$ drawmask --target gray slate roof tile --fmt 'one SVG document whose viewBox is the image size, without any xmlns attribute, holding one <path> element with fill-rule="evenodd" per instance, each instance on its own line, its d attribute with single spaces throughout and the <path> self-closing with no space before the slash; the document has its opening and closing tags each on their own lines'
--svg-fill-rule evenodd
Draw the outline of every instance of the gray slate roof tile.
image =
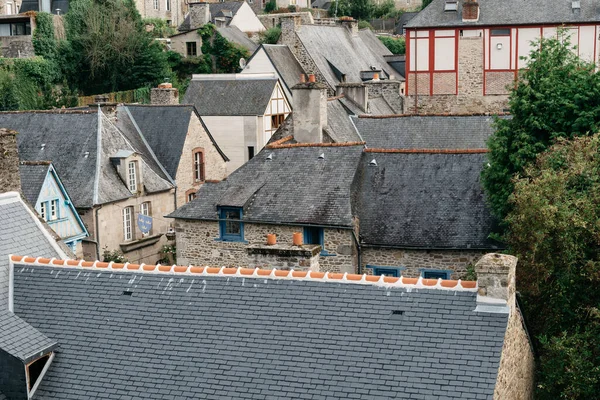
<svg viewBox="0 0 600 400">
<path fill-rule="evenodd" d="M 287 45 L 275 45 L 261 44 L 262 47 L 284 82 L 285 86 L 291 91 L 292 87 L 299 83 L 301 74 L 305 74 L 304 70 Z"/>
<path fill-rule="evenodd" d="M 24 197 L 31 205 L 35 206 L 50 166 L 49 164 L 43 164 L 31 165 L 19 164 L 19 171 L 21 182 L 21 187 Z"/>
<path fill-rule="evenodd" d="M 478 22 L 462 22 L 462 1 L 458 1 L 458 12 L 444 12 L 445 0 L 433 0 L 425 9 L 420 12 L 405 25 L 406 28 L 465 26 L 486 26 L 501 25 L 505 26 L 556 23 L 596 22 L 600 21 L 600 9 L 595 1 L 581 1 L 581 8 L 579 13 L 572 12 L 572 0 L 545 0 L 543 4 L 534 1 L 508 0 L 499 1 L 495 0 L 478 0 L 480 10 Z"/>
<path fill-rule="evenodd" d="M 55 348 L 57 344 L 55 341 L 51 340 L 20 318 L 8 310 L 0 309 L 0 349 L 25 363 L 29 362 L 36 358 L 39 353 L 45 351 Z"/>
<path fill-rule="evenodd" d="M 278 79 L 237 79 L 226 80 L 222 79 L 210 80 L 196 80 L 192 79 L 185 94 L 184 103 L 194 105 L 201 116 L 240 116 L 245 115 L 258 116 L 262 116 L 265 112 Z"/>
<path fill-rule="evenodd" d="M 61 345 L 61 349 L 36 393 L 37 399 L 94 398 L 194 399 L 199 398 L 320 398 L 435 399 L 492 398 L 507 321 L 507 315 L 474 313 L 476 293 L 404 288 L 386 289 L 372 285 L 206 276 L 202 277 L 105 271 L 78 271 L 73 269 L 18 265 L 15 277 L 15 313 Z M 389 317 L 395 309 L 407 310 L 400 321 Z M 133 291 L 132 296 L 123 296 L 125 290 Z"/>
</svg>

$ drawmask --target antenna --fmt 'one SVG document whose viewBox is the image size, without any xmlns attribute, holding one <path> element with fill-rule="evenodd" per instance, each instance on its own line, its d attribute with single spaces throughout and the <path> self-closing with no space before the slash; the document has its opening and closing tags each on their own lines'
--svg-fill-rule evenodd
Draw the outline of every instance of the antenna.
<svg viewBox="0 0 600 400">
<path fill-rule="evenodd" d="M 246 67 L 247 63 L 245 59 L 246 58 L 240 58 L 239 63 L 240 68 L 243 69 Z"/>
</svg>

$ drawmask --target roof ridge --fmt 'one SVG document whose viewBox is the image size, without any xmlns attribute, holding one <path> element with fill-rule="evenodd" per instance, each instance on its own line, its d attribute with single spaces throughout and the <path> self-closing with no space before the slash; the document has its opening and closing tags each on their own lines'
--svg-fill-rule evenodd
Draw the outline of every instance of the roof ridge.
<svg viewBox="0 0 600 400">
<path fill-rule="evenodd" d="M 103 271 L 109 270 L 124 271 L 139 273 L 172 274 L 230 277 L 257 278 L 304 280 L 352 284 L 368 284 L 377 286 L 419 288 L 445 290 L 477 292 L 477 281 L 470 281 L 414 278 L 381 276 L 323 272 L 268 269 L 233 267 L 211 267 L 167 265 L 154 265 L 138 264 L 75 260 L 61 260 L 53 258 L 34 257 L 10 255 L 11 264 L 17 263 L 38 266 L 59 267 Z"/>
<path fill-rule="evenodd" d="M 4 111 L 0 111 L 0 114 L 24 114 L 29 113 L 36 114 L 94 114 L 97 112 L 94 110 L 84 110 L 62 109 L 54 109 L 52 110 L 20 110 Z"/>
<path fill-rule="evenodd" d="M 366 148 L 364 151 L 368 153 L 390 153 L 409 154 L 413 153 L 420 154 L 476 154 L 487 153 L 490 151 L 487 149 L 397 149 L 375 148 Z"/>
<path fill-rule="evenodd" d="M 363 119 L 385 119 L 394 118 L 417 117 L 458 117 L 481 116 L 503 116 L 512 115 L 508 112 L 500 112 L 498 113 L 426 113 L 414 114 L 416 113 L 408 114 L 394 114 L 380 115 L 362 114 L 357 116 L 358 118 Z"/>
<path fill-rule="evenodd" d="M 343 147 L 360 146 L 364 146 L 367 142 L 362 141 L 360 142 L 353 142 L 331 143 L 304 143 L 282 144 L 271 144 L 264 147 L 271 149 L 295 148 L 302 147 Z"/>
<path fill-rule="evenodd" d="M 52 163 L 51 161 L 43 160 L 34 161 L 30 160 L 22 160 L 24 161 L 20 161 L 20 165 L 26 165 L 30 166 L 41 165 L 51 165 Z"/>
</svg>

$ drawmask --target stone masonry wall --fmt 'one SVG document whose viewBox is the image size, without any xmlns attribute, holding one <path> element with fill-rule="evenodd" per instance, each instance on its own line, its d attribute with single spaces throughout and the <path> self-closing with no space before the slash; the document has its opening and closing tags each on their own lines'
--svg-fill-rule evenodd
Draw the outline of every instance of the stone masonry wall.
<svg viewBox="0 0 600 400">
<path fill-rule="evenodd" d="M 428 77 L 427 82 L 423 81 L 428 74 L 419 74 L 419 99 L 415 99 L 413 88 L 405 100 L 405 111 L 411 113 L 495 113 L 502 112 L 508 105 L 508 96 L 505 91 L 498 90 L 501 87 L 505 87 L 508 82 L 505 75 L 488 74 L 489 80 L 485 83 L 493 89 L 488 96 L 483 96 L 484 77 L 483 64 L 483 37 L 461 37 L 459 41 L 458 62 L 459 79 L 458 84 L 458 95 L 448 94 L 441 94 L 429 95 Z M 414 73 L 409 77 L 414 83 Z M 427 92 L 423 92 L 422 88 L 427 88 Z M 434 87 L 435 92 L 440 92 Z M 414 85 L 409 82 L 410 87 Z M 434 83 L 436 78 L 434 73 Z"/>
<path fill-rule="evenodd" d="M 17 142 L 17 132 L 0 127 L 0 193 L 12 191 L 21 192 L 21 183 L 19 171 L 19 158 Z"/>
<path fill-rule="evenodd" d="M 265 243 L 267 234 L 272 233 L 276 234 L 278 243 L 291 244 L 293 232 L 302 232 L 303 228 L 299 226 L 284 226 L 244 223 L 244 238 L 246 242 L 226 242 L 218 240 L 219 236 L 219 223 L 211 221 L 176 220 L 175 224 L 177 248 L 177 264 L 190 265 L 240 267 L 252 267 L 256 260 L 249 258 L 246 250 L 248 245 Z M 353 244 L 351 230 L 325 229 L 325 250 L 336 255 L 323 256 L 319 257 L 319 271 L 355 272 L 355 252 Z"/>
<path fill-rule="evenodd" d="M 407 250 L 401 249 L 367 248 L 363 247 L 361 255 L 361 263 L 363 267 L 363 273 L 372 274 L 372 269 L 366 267 L 367 265 L 378 266 L 405 267 L 402 271 L 402 276 L 413 277 L 420 277 L 420 269 L 445 269 L 452 270 L 455 272 L 451 275 L 451 279 L 461 279 L 465 277 L 468 264 L 475 264 L 486 251 L 470 251 L 466 250 L 462 251 L 452 250 Z"/>
<path fill-rule="evenodd" d="M 401 82 L 396 80 L 380 80 L 378 81 L 371 81 L 363 82 L 368 89 L 368 98 L 370 99 L 378 97 L 383 97 L 392 107 L 397 114 L 403 113 L 403 99 L 400 94 Z"/>
<path fill-rule="evenodd" d="M 302 24 L 314 24 L 314 20 L 312 14 L 309 12 L 300 12 L 296 13 L 289 13 L 271 14 L 267 14 L 257 15 L 262 24 L 268 29 L 279 26 L 281 23 L 282 19 L 284 19 L 296 16 L 300 18 Z"/>
<path fill-rule="evenodd" d="M 223 179 L 227 176 L 227 168 L 226 163 L 210 139 L 200 120 L 195 113 L 192 113 L 189 124 L 187 136 L 184 144 L 175 179 L 177 184 L 177 207 L 179 207 L 187 202 L 186 193 L 191 190 L 197 191 L 203 183 L 195 181 L 194 172 L 193 150 L 201 147 L 204 151 L 204 158 L 205 180 L 215 180 L 219 181 Z"/>
<path fill-rule="evenodd" d="M 0 37 L 0 56 L 6 58 L 26 58 L 35 56 L 31 35 L 21 35 L 17 36 L 12 36 Z"/>
</svg>

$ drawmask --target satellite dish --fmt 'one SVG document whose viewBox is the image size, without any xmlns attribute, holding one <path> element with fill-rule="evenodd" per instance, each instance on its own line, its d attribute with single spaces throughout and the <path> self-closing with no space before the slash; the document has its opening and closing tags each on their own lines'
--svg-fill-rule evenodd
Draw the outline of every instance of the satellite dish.
<svg viewBox="0 0 600 400">
<path fill-rule="evenodd" d="M 246 67 L 246 62 L 245 58 L 240 58 L 239 63 L 240 68 L 243 69 Z"/>
</svg>

